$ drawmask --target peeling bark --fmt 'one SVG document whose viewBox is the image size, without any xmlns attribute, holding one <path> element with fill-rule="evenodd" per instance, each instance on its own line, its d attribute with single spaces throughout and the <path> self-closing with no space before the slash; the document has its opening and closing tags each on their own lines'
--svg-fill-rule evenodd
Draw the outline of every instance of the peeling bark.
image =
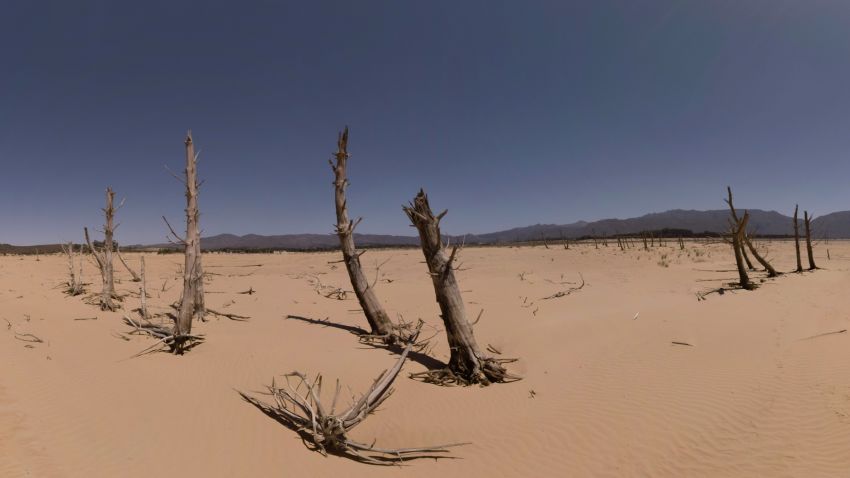
<svg viewBox="0 0 850 478">
<path fill-rule="evenodd" d="M 439 224 L 447 211 L 434 215 L 431 209 L 425 191 L 421 190 L 410 204 L 403 209 L 419 233 L 421 245 L 429 271 L 445 327 L 451 354 L 449 365 L 449 370 L 465 384 L 477 383 L 486 384 L 503 381 L 513 378 L 506 371 L 500 361 L 487 356 L 481 352 L 474 336 L 472 327 L 467 320 L 459 286 L 454 274 L 454 262 L 457 256 L 458 246 L 454 247 L 449 256 L 442 242 Z"/>
</svg>

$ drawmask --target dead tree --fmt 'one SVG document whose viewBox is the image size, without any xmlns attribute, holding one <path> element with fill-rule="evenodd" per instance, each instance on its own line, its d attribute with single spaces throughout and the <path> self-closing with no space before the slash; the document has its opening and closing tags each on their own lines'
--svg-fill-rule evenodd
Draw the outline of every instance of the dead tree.
<svg viewBox="0 0 850 478">
<path fill-rule="evenodd" d="M 819 268 L 815 264 L 813 253 L 811 233 L 811 223 L 812 217 L 808 215 L 807 211 L 804 211 L 804 222 L 806 238 L 806 244 L 809 266 L 809 270 L 814 270 Z"/>
<path fill-rule="evenodd" d="M 747 224 L 749 219 L 749 215 L 746 211 L 743 217 L 740 221 L 736 222 L 732 229 L 732 243 L 735 254 L 736 263 L 739 275 L 739 283 L 740 287 L 746 290 L 751 290 L 755 289 L 755 285 L 749 279 L 744 263 L 742 255 L 743 249 L 743 242 Z"/>
<path fill-rule="evenodd" d="M 101 251 L 98 251 L 91 242 L 87 228 L 84 228 L 85 239 L 91 253 L 94 257 L 98 266 L 102 279 L 102 290 L 100 296 L 99 303 L 101 310 L 108 310 L 113 311 L 117 308 L 113 300 L 117 298 L 114 287 L 114 274 L 112 256 L 114 247 L 113 236 L 115 227 L 114 222 L 114 217 L 115 209 L 113 205 L 114 197 L 114 193 L 110 186 L 106 191 L 106 206 L 103 210 L 105 215 L 105 223 L 103 231 L 104 235 L 104 243 Z"/>
<path fill-rule="evenodd" d="M 779 275 L 775 269 L 758 251 L 753 244 L 749 235 L 745 229 L 744 233 L 742 246 L 745 244 L 752 254 L 765 270 L 768 274 L 768 277 L 775 277 Z M 728 205 L 733 219 L 736 223 L 739 219 L 733 203 L 731 188 L 727 186 L 728 197 L 725 201 Z M 742 247 L 742 254 L 749 269 L 754 269 Z"/>
<path fill-rule="evenodd" d="M 124 259 L 120 252 L 120 248 L 116 243 L 115 250 L 116 254 L 122 264 L 125 268 L 130 274 L 133 282 L 139 282 L 142 280 L 137 273 L 131 269 Z"/>
<path fill-rule="evenodd" d="M 512 360 L 496 359 L 483 355 L 474 337 L 472 326 L 467 320 L 460 290 L 454 274 L 455 261 L 457 258 L 458 246 L 454 246 L 448 255 L 442 241 L 439 223 L 448 210 L 434 216 L 424 190 L 420 190 L 418 194 L 410 204 L 402 208 L 419 232 L 421 245 L 429 271 L 445 327 L 451 354 L 447 370 L 426 372 L 425 380 L 443 384 L 452 383 L 470 384 L 477 383 L 486 385 L 493 382 L 501 382 L 516 379 L 508 373 L 502 364 Z"/>
<path fill-rule="evenodd" d="M 371 329 L 371 336 L 388 344 L 396 343 L 399 338 L 399 329 L 394 326 L 379 300 L 374 289 L 369 283 L 362 269 L 360 258 L 364 251 L 360 252 L 356 250 L 353 234 L 355 228 L 361 221 L 360 217 L 355 221 L 350 220 L 347 208 L 346 189 L 349 184 L 347 177 L 347 160 L 350 156 L 347 152 L 348 127 L 338 136 L 338 149 L 335 155 L 336 163 L 329 161 L 335 176 L 334 184 L 335 188 L 335 204 L 337 220 L 336 233 L 339 238 L 344 262 L 353 288 Z"/>
<path fill-rule="evenodd" d="M 203 319 L 205 315 L 203 284 L 203 274 L 201 259 L 198 198 L 197 159 L 194 148 L 190 131 L 185 140 L 186 163 L 185 178 L 180 180 L 185 184 L 187 201 L 186 212 L 186 235 L 181 238 L 173 229 L 164 217 L 174 241 L 184 246 L 183 289 L 178 314 L 171 335 L 173 339 L 169 345 L 174 353 L 181 354 L 186 349 L 185 342 L 193 337 L 191 333 L 192 321 L 195 317 Z"/>
<path fill-rule="evenodd" d="M 793 217 L 794 233 L 795 243 L 796 259 L 797 267 L 795 272 L 803 272 L 801 261 L 800 246 L 799 232 L 798 213 L 798 205 L 795 205 L 795 209 Z"/>
<path fill-rule="evenodd" d="M 81 245 L 79 253 L 74 253 L 74 244 L 70 241 L 67 245 L 63 245 L 62 248 L 65 253 L 68 257 L 69 269 L 69 278 L 65 292 L 73 297 L 83 293 L 82 274 L 82 252 L 83 248 Z M 76 268 L 75 259 L 76 255 L 80 257 L 79 262 L 79 269 Z"/>
<path fill-rule="evenodd" d="M 352 399 L 351 406 L 337 414 L 336 408 L 341 388 L 338 379 L 330 409 L 322 401 L 322 376 L 318 375 L 312 381 L 303 373 L 295 372 L 285 375 L 285 384 L 279 385 L 273 380 L 272 385 L 268 387 L 269 393 L 274 399 L 275 405 L 268 405 L 239 391 L 243 399 L 298 433 L 307 442 L 324 455 L 331 453 L 366 463 L 378 465 L 386 465 L 417 458 L 439 458 L 440 454 L 447 453 L 449 448 L 466 444 L 462 443 L 412 448 L 388 449 L 375 447 L 375 442 L 370 444 L 353 441 L 347 434 L 368 418 L 392 393 L 392 386 L 414 344 L 411 340 L 406 346 L 393 367 L 383 372 L 373 383 L 369 390 L 358 399 Z"/>
<path fill-rule="evenodd" d="M 140 309 L 139 311 L 142 319 L 147 320 L 149 319 L 149 315 L 147 309 L 146 301 L 147 295 L 146 288 L 145 265 L 145 260 L 144 256 L 141 256 L 140 261 L 141 284 L 140 287 Z"/>
</svg>

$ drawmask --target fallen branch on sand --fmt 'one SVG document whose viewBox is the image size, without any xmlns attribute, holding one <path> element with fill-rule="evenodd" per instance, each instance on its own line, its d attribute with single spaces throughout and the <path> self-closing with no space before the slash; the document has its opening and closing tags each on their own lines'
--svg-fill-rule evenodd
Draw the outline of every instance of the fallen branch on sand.
<svg viewBox="0 0 850 478">
<path fill-rule="evenodd" d="M 847 332 L 847 329 L 842 329 L 836 331 L 828 332 L 815 335 L 801 339 L 799 340 L 808 340 L 825 336 L 838 334 L 842 334 Z"/>
<path fill-rule="evenodd" d="M 672 341 L 671 344 L 676 345 L 686 346 L 693 347 L 693 345 L 689 343 L 676 341 Z"/>
<path fill-rule="evenodd" d="M 28 333 L 23 333 L 23 334 L 15 332 L 14 335 L 15 339 L 27 342 L 34 343 L 43 343 L 44 341 L 38 337 L 32 334 Z"/>
<path fill-rule="evenodd" d="M 251 318 L 247 316 L 236 315 L 238 314 L 225 313 L 214 310 L 210 308 L 206 308 L 206 312 L 211 313 L 218 316 L 225 317 L 231 320 L 238 321 L 245 321 Z"/>
<path fill-rule="evenodd" d="M 544 297 L 540 300 L 546 300 L 558 298 L 570 295 L 572 293 L 582 289 L 585 285 L 585 281 L 581 273 L 578 273 L 581 279 L 581 283 L 579 286 L 570 288 L 566 290 L 558 292 L 550 296 Z"/>
<path fill-rule="evenodd" d="M 466 444 L 460 443 L 435 446 L 393 449 L 377 448 L 374 441 L 371 445 L 356 442 L 346 435 L 375 411 L 392 393 L 392 385 L 401 370 L 421 327 L 420 323 L 395 365 L 388 371 L 384 371 L 374 382 L 368 391 L 355 401 L 352 396 L 352 406 L 337 415 L 335 411 L 341 387 L 338 380 L 329 412 L 321 401 L 322 376 L 318 374 L 313 381 L 300 371 L 285 375 L 285 386 L 281 387 L 274 382 L 267 388 L 275 401 L 276 405 L 267 405 L 241 392 L 243 398 L 264 412 L 300 434 L 303 440 L 325 456 L 330 453 L 371 464 L 386 465 L 417 458 L 441 458 L 440 453 L 448 453 L 448 448 Z M 298 380 L 294 387 L 289 380 L 293 377 Z"/>
</svg>

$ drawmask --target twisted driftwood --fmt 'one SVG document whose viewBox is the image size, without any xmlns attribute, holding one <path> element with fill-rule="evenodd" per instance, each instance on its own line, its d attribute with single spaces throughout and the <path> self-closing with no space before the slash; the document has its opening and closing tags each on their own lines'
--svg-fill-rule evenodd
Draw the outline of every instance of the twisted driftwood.
<svg viewBox="0 0 850 478">
<path fill-rule="evenodd" d="M 457 257 L 458 246 L 454 247 L 449 256 L 442 242 L 439 223 L 448 211 L 434 215 L 431 209 L 425 191 L 421 189 L 410 205 L 402 208 L 419 232 L 421 245 L 428 267 L 446 331 L 451 354 L 448 368 L 443 370 L 433 370 L 410 376 L 432 383 L 443 384 L 486 384 L 518 380 L 519 378 L 508 373 L 502 365 L 514 359 L 497 359 L 484 355 L 479 348 L 473 333 L 473 329 L 467 319 L 460 289 L 454 274 L 454 263 Z"/>
<path fill-rule="evenodd" d="M 373 383 L 369 390 L 342 412 L 335 413 L 341 387 L 337 379 L 334 395 L 329 409 L 321 402 L 322 388 L 322 376 L 318 375 L 312 381 L 303 373 L 297 371 L 285 375 L 285 385 L 279 386 L 274 380 L 268 390 L 275 401 L 275 405 L 268 405 L 241 392 L 243 398 L 267 414 L 294 430 L 316 450 L 326 456 L 330 453 L 371 464 L 384 465 L 411 459 L 430 457 L 437 458 L 449 448 L 465 444 L 459 443 L 445 445 L 396 449 L 376 448 L 374 442 L 370 445 L 355 441 L 348 437 L 349 432 L 369 417 L 393 392 L 392 386 L 414 344 L 422 325 L 421 320 L 396 363 L 389 371 L 385 370 Z M 296 379 L 293 387 L 292 378 Z"/>
</svg>

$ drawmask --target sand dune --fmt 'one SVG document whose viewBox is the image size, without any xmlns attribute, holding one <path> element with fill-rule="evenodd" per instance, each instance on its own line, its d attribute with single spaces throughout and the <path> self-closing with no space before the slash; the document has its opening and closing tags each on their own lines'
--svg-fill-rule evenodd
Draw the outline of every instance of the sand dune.
<svg viewBox="0 0 850 478">
<path fill-rule="evenodd" d="M 181 358 L 162 353 L 130 358 L 152 343 L 147 338 L 119 339 L 114 334 L 127 330 L 117 313 L 106 313 L 61 292 L 67 264 L 62 256 L 0 256 L 0 318 L 0 351 L 0 477 L 225 476 L 595 476 L 850 476 L 850 338 L 850 333 L 821 334 L 848 329 L 846 292 L 850 286 L 850 242 L 820 244 L 816 259 L 825 270 L 770 279 L 754 292 L 730 292 L 698 301 L 695 295 L 736 277 L 729 246 L 688 243 L 684 252 L 674 244 L 648 251 L 578 245 L 571 247 L 467 248 L 459 278 L 471 317 L 485 310 L 474 330 L 482 347 L 490 344 L 519 362 L 510 367 L 525 379 L 484 388 L 443 388 L 400 377 L 394 395 L 353 434 L 358 440 L 394 448 L 460 441 L 473 442 L 452 452 L 454 459 L 413 461 L 404 467 L 374 467 L 309 451 L 296 435 L 242 400 L 237 391 L 258 392 L 275 376 L 295 370 L 337 378 L 356 392 L 365 390 L 380 371 L 392 365 L 396 354 L 360 345 L 347 328 L 367 326 L 351 293 L 348 300 L 327 299 L 315 292 L 316 277 L 322 284 L 351 289 L 336 253 L 253 255 L 206 254 L 208 306 L 252 317 L 247 323 L 214 318 L 194 328 L 208 340 Z M 368 251 L 362 261 L 369 274 L 383 261 L 376 288 L 389 313 L 409 320 L 424 319 L 431 330 L 442 324 L 419 250 Z M 180 255 L 146 255 L 151 307 L 163 311 L 179 294 Z M 404 367 L 410 373 L 449 358 L 443 335 L 437 335 L 431 357 L 417 356 Z M 779 270 L 793 269 L 793 244 L 775 241 L 768 246 Z M 578 280 L 580 272 L 588 285 L 567 297 L 542 300 Z M 91 291 L 100 289 L 95 269 L 89 264 L 84 272 Z M 122 270 L 119 293 L 139 290 Z M 22 334 L 34 334 L 44 343 L 22 342 Z M 125 298 L 126 309 L 138 307 L 138 297 Z M 288 316 L 328 321 L 320 325 Z M 127 254 L 129 263 L 138 264 L 138 254 Z M 257 294 L 237 294 L 252 287 Z"/>
</svg>

